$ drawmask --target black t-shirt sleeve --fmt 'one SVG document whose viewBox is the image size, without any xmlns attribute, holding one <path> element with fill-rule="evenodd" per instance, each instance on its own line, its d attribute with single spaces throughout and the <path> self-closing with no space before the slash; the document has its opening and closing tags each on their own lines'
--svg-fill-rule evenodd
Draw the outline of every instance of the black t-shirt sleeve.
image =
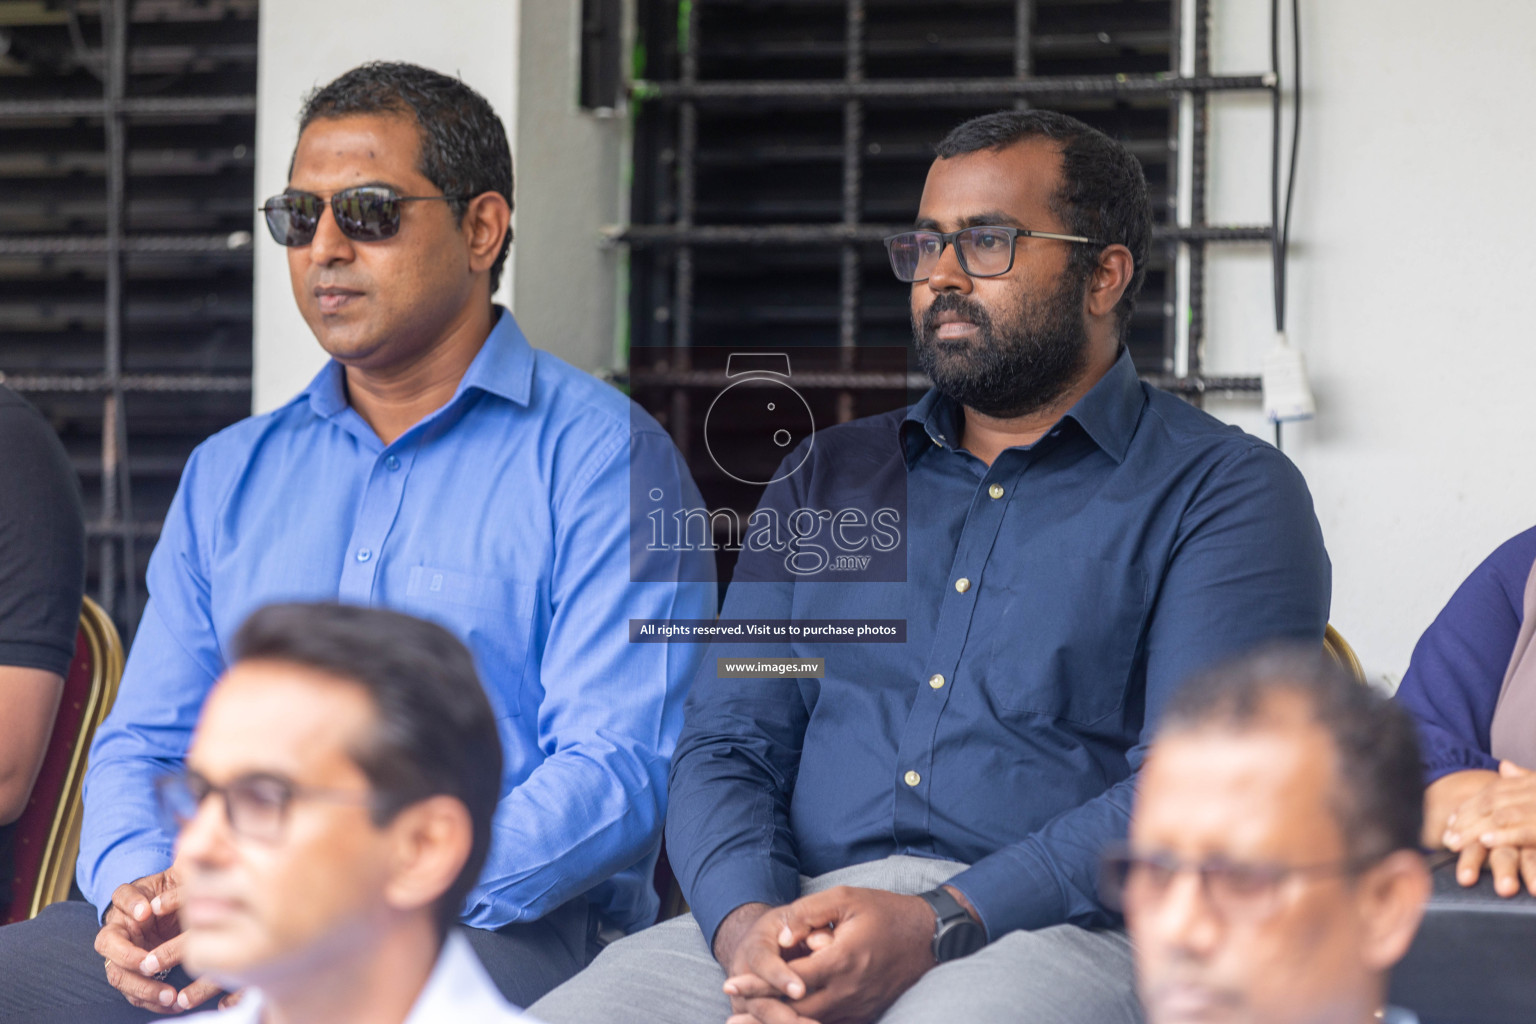
<svg viewBox="0 0 1536 1024">
<path fill-rule="evenodd" d="M 48 423 L 33 408 L 0 386 L 0 665 L 38 668 L 65 675 L 73 656 L 84 583 L 85 551 L 83 512 L 78 482 L 63 447 Z"/>
</svg>

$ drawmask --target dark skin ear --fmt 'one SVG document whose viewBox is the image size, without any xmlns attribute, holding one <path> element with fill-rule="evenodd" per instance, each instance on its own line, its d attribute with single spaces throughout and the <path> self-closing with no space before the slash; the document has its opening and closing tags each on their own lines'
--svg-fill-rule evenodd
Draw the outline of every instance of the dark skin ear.
<svg viewBox="0 0 1536 1024">
<path fill-rule="evenodd" d="M 1099 255 L 1098 261 L 1091 275 L 1086 295 L 1087 314 L 1092 317 L 1099 318 L 1112 316 L 1113 312 L 1129 285 L 1135 272 L 1134 258 L 1128 248 L 1123 245 L 1114 244 L 1106 247 Z"/>
<path fill-rule="evenodd" d="M 471 199 L 461 220 L 461 229 L 465 235 L 470 257 L 470 269 L 475 273 L 489 272 L 500 252 L 503 238 L 510 233 L 511 208 L 506 199 L 497 192 L 485 192 Z"/>
</svg>

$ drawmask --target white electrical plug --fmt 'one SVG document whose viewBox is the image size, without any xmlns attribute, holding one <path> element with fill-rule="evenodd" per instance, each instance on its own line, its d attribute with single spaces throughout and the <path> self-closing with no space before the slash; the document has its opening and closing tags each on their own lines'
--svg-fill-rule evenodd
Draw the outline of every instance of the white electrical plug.
<svg viewBox="0 0 1536 1024">
<path fill-rule="evenodd" d="M 1315 401 L 1308 380 L 1303 353 L 1290 345 L 1284 332 L 1276 332 L 1274 345 L 1264 358 L 1262 373 L 1263 405 L 1266 418 L 1272 422 L 1311 419 L 1316 413 Z"/>
</svg>

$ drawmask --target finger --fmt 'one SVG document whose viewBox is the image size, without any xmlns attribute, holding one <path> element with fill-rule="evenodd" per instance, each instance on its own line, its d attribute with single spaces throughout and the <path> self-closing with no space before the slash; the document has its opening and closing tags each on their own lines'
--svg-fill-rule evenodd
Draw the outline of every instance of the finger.
<svg viewBox="0 0 1536 1024">
<path fill-rule="evenodd" d="M 834 940 L 834 933 L 830 930 L 818 930 L 811 933 L 805 940 L 805 945 L 808 950 L 815 952 L 825 948 L 832 944 Z"/>
<path fill-rule="evenodd" d="M 118 926 L 106 926 L 99 931 L 94 945 L 96 952 L 115 965 L 127 971 L 139 974 L 154 974 L 159 968 L 146 971 L 142 969 L 148 952 L 129 938 L 124 930 Z"/>
<path fill-rule="evenodd" d="M 1496 827 L 1493 818 L 1493 811 L 1491 805 L 1474 809 L 1464 808 L 1447 821 L 1446 830 L 1442 837 L 1442 841 L 1449 850 L 1464 851 L 1466 847 L 1476 842 L 1479 835 Z"/>
<path fill-rule="evenodd" d="M 1507 897 L 1515 895 L 1520 890 L 1519 873 L 1519 855 L 1516 849 L 1509 847 L 1498 847 L 1491 850 L 1488 859 L 1489 866 L 1493 875 L 1495 891 L 1501 896 Z"/>
<path fill-rule="evenodd" d="M 127 883 L 117 887 L 113 892 L 112 905 L 128 916 L 131 920 L 142 923 L 148 920 L 152 913 L 151 904 L 154 894 L 142 889 L 136 883 Z"/>
<path fill-rule="evenodd" d="M 1507 760 L 1501 760 L 1499 766 L 1499 773 L 1502 778 L 1516 778 L 1533 774 L 1531 770 L 1527 769 Z"/>
<path fill-rule="evenodd" d="M 180 909 L 183 899 L 183 889 L 179 886 L 167 889 L 155 896 L 150 902 L 151 911 L 157 916 L 163 917 L 173 915 Z"/>
<path fill-rule="evenodd" d="M 779 998 L 782 992 L 755 974 L 740 974 L 727 979 L 723 986 L 723 991 L 728 995 L 742 999 L 761 998 Z"/>
<path fill-rule="evenodd" d="M 145 960 L 146 969 L 144 973 L 151 974 L 178 966 L 183 962 L 186 935 L 182 934 L 169 939 L 151 950 Z"/>
<path fill-rule="evenodd" d="M 796 973 L 789 969 L 782 957 L 781 951 L 766 943 L 761 942 L 753 944 L 745 950 L 745 971 L 741 972 L 754 974 L 772 986 L 779 993 L 795 999 L 803 997 L 807 991 L 805 983 Z"/>
<path fill-rule="evenodd" d="M 184 1010 L 189 1010 L 202 1004 L 222 991 L 222 987 L 213 981 L 206 979 L 198 979 L 177 993 L 176 1000 L 176 1005 Z"/>
<path fill-rule="evenodd" d="M 170 1009 L 177 993 L 174 987 L 154 979 L 145 977 L 131 970 L 126 970 L 113 964 L 106 967 L 106 976 L 110 984 L 135 1005 L 141 1008 L 165 1012 Z"/>
<path fill-rule="evenodd" d="M 1536 821 L 1520 825 L 1494 829 L 1483 833 L 1479 838 L 1480 844 L 1490 849 L 1498 846 L 1523 847 L 1536 847 Z"/>
<path fill-rule="evenodd" d="M 1520 867 L 1520 873 L 1524 880 L 1527 891 L 1536 897 L 1536 848 L 1525 847 L 1520 849 L 1519 853 Z"/>
<path fill-rule="evenodd" d="M 855 898 L 853 889 L 845 886 L 838 886 L 824 891 L 807 895 L 781 909 L 784 925 L 778 936 L 779 946 L 787 948 L 800 944 L 814 931 L 832 927 L 845 918 L 849 909 Z"/>
<path fill-rule="evenodd" d="M 1478 843 L 1472 843 L 1462 850 L 1458 860 L 1456 875 L 1458 882 L 1464 887 L 1469 887 L 1475 884 L 1482 870 L 1487 854 L 1487 848 Z"/>
<path fill-rule="evenodd" d="M 245 994 L 245 989 L 240 989 L 226 994 L 220 1001 L 218 1005 L 218 1010 L 223 1010 L 231 1008 L 239 1004 Z"/>
<path fill-rule="evenodd" d="M 1507 828 L 1536 823 L 1536 801 L 1528 795 L 1523 795 L 1517 799 L 1512 799 L 1501 803 L 1490 816 L 1493 828 Z"/>
<path fill-rule="evenodd" d="M 752 999 L 747 1002 L 749 1014 L 747 1019 L 754 1024 L 817 1024 L 814 1020 L 803 1017 L 788 1004 L 778 999 Z"/>
<path fill-rule="evenodd" d="M 854 969 L 847 949 L 833 944 L 823 950 L 790 961 L 788 965 L 805 984 L 809 992 L 818 993 L 838 979 L 849 975 Z"/>
</svg>

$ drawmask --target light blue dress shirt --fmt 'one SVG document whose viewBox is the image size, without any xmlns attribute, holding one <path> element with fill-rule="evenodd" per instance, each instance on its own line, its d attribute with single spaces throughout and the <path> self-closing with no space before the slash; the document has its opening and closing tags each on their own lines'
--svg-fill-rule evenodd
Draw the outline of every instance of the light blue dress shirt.
<svg viewBox="0 0 1536 1024">
<path fill-rule="evenodd" d="M 78 880 L 87 898 L 104 910 L 116 886 L 169 867 L 175 838 L 158 816 L 152 780 L 180 766 L 205 696 L 228 662 L 228 645 L 247 614 L 274 600 L 331 600 L 389 607 L 441 622 L 470 646 L 497 718 L 505 764 L 487 864 L 463 911 L 465 922 L 486 929 L 534 919 L 585 892 L 610 925 L 630 930 L 650 923 L 658 906 L 650 881 L 665 813 L 668 763 L 680 728 L 682 702 L 702 651 L 698 645 L 628 643 L 628 618 L 713 617 L 716 590 L 706 554 L 681 552 L 676 566 L 632 566 L 631 491 L 655 488 L 682 505 L 701 506 L 692 479 L 667 433 L 619 391 L 527 343 L 510 313 L 503 311 L 451 400 L 387 446 L 347 402 L 343 367 L 333 361 L 287 406 L 240 422 L 202 443 L 187 464 L 148 570 L 149 598 L 115 706 L 90 751 Z"/>
</svg>

